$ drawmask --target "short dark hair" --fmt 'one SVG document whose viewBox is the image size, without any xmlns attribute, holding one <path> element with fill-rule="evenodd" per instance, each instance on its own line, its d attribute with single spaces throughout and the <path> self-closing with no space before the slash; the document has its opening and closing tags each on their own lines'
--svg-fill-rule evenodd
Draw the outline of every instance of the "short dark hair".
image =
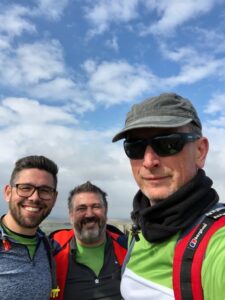
<svg viewBox="0 0 225 300">
<path fill-rule="evenodd" d="M 95 185 L 94 185 L 89 181 L 88 181 L 84 183 L 75 187 L 72 191 L 71 189 L 68 199 L 68 207 L 70 212 L 72 209 L 72 199 L 74 196 L 75 195 L 80 193 L 87 192 L 98 194 L 102 198 L 103 202 L 104 205 L 107 210 L 108 205 L 106 197 L 107 197 L 107 193 L 105 192 Z"/>
<path fill-rule="evenodd" d="M 27 169 L 38 168 L 36 169 L 44 170 L 52 174 L 54 182 L 55 188 L 57 187 L 57 180 L 58 166 L 51 160 L 44 156 L 41 156 L 33 155 L 31 156 L 27 156 L 20 159 L 16 161 L 15 166 L 12 172 L 10 180 L 10 185 L 14 184 L 14 181 L 17 176 L 22 170 Z"/>
</svg>

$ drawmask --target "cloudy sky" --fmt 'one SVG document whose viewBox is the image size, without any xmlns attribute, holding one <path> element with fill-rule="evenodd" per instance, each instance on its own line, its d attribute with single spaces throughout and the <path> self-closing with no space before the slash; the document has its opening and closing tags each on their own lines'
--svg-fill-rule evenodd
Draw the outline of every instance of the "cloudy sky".
<svg viewBox="0 0 225 300">
<path fill-rule="evenodd" d="M 214 182 L 214 186 L 223 198 L 225 191 L 225 22 L 225 0 L 113 0 L 19 0 L 1 0 L 0 9 L 0 181 L 1 189 L 7 182 L 16 159 L 33 154 L 44 155 L 54 160 L 59 165 L 59 195 L 57 204 L 52 212 L 51 217 L 67 218 L 67 193 L 76 185 L 90 180 L 108 193 L 109 207 L 109 218 L 129 218 L 131 209 L 133 195 L 137 191 L 137 187 L 131 175 L 129 163 L 123 151 L 121 141 L 112 145 L 111 140 L 114 134 L 123 127 L 125 115 L 133 103 L 166 91 L 176 92 L 192 100 L 198 111 L 203 123 L 204 134 L 208 136 L 210 143 L 210 149 L 205 169 Z M 2 215 L 7 208 L 2 196 L 0 208 Z"/>
</svg>

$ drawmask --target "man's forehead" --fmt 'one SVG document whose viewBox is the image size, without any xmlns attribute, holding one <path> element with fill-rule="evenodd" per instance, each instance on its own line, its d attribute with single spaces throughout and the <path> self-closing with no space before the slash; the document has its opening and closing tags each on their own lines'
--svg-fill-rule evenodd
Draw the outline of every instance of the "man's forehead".
<svg viewBox="0 0 225 300">
<path fill-rule="evenodd" d="M 86 203 L 93 202 L 97 203 L 101 202 L 100 196 L 98 194 L 91 192 L 80 192 L 82 193 L 75 194 L 73 198 L 74 202 L 75 205 L 79 205 L 81 203 Z"/>
<path fill-rule="evenodd" d="M 15 177 L 16 179 L 27 178 L 32 178 L 37 179 L 41 177 L 41 178 L 45 178 L 48 179 L 53 180 L 53 177 L 51 173 L 45 170 L 36 168 L 25 168 L 27 169 L 23 169 L 17 173 Z"/>
</svg>

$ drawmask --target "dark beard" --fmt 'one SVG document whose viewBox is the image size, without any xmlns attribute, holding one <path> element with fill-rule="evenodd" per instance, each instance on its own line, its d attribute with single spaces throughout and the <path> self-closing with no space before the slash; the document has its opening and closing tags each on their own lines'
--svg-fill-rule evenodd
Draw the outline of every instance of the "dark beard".
<svg viewBox="0 0 225 300">
<path fill-rule="evenodd" d="M 42 213 L 38 218 L 32 218 L 34 219 L 28 218 L 24 218 L 20 213 L 19 207 L 23 204 L 23 201 L 21 201 L 21 202 L 17 207 L 12 205 L 13 201 L 10 199 L 9 205 L 9 209 L 12 216 L 16 223 L 20 226 L 24 228 L 37 228 L 42 221 L 50 214 L 51 210 L 51 208 Z"/>
<path fill-rule="evenodd" d="M 106 219 L 100 219 L 96 217 L 92 217 L 90 218 L 86 218 L 81 221 L 79 225 L 74 225 L 78 238 L 83 242 L 89 244 L 97 242 L 100 238 L 102 234 L 105 230 L 106 226 Z M 99 226 L 94 228 L 88 229 L 84 228 L 83 224 L 84 225 L 89 223 L 90 222 L 94 222 Z"/>
</svg>

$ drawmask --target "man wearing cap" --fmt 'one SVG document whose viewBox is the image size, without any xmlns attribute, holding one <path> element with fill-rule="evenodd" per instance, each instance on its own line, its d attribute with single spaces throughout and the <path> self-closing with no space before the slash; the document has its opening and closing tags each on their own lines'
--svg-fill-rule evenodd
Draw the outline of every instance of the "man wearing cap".
<svg viewBox="0 0 225 300">
<path fill-rule="evenodd" d="M 124 139 L 124 150 L 130 161 L 132 172 L 139 189 L 134 198 L 133 203 L 132 219 L 139 231 L 133 233 L 134 238 L 130 238 L 131 244 L 121 283 L 121 292 L 124 299 L 129 300 L 144 300 L 191 299 L 218 300 L 225 299 L 224 287 L 225 283 L 225 227 L 224 207 L 219 202 L 219 197 L 217 193 L 212 187 L 212 181 L 205 173 L 203 169 L 208 151 L 208 139 L 202 136 L 202 128 L 200 120 L 195 109 L 190 101 L 174 93 L 165 93 L 155 97 L 150 98 L 132 107 L 127 116 L 124 129 L 114 136 L 113 142 Z"/>
</svg>

